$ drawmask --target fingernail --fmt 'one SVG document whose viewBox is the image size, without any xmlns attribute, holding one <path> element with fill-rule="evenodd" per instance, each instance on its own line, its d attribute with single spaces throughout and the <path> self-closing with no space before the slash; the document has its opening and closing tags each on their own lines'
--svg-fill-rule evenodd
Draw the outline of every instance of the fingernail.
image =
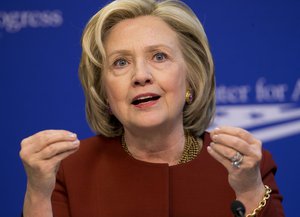
<svg viewBox="0 0 300 217">
<path fill-rule="evenodd" d="M 217 132 L 221 129 L 218 127 L 217 127 L 213 130 L 216 132 Z"/>
<path fill-rule="evenodd" d="M 209 146 L 210 146 L 210 148 L 216 144 L 213 142 L 211 142 Z"/>
<path fill-rule="evenodd" d="M 72 138 L 76 138 L 78 136 L 74 133 L 70 133 L 69 136 Z"/>
<path fill-rule="evenodd" d="M 212 141 L 216 141 L 216 140 L 218 136 L 219 135 L 214 134 L 216 135 L 213 135 L 212 139 L 214 140 Z"/>
<path fill-rule="evenodd" d="M 209 146 L 207 146 L 207 150 L 210 154 L 212 152 L 212 148 Z"/>
<path fill-rule="evenodd" d="M 78 145 L 80 143 L 79 140 L 76 140 L 71 143 L 74 145 Z"/>
</svg>

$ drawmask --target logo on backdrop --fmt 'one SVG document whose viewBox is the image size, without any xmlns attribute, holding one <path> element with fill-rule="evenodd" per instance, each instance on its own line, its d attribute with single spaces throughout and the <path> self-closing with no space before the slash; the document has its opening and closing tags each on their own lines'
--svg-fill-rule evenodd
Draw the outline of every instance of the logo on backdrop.
<svg viewBox="0 0 300 217">
<path fill-rule="evenodd" d="M 60 27 L 63 23 L 63 19 L 62 12 L 59 10 L 50 10 L 38 11 L 34 10 L 36 11 L 0 11 L 0 30 L 2 29 L 7 32 L 10 33 L 16 33 L 26 28 L 48 28 L 50 27 L 55 28 Z"/>
<path fill-rule="evenodd" d="M 216 91 L 217 103 L 217 108 L 216 117 L 212 127 L 215 127 L 221 125 L 230 125 L 244 128 L 250 131 L 258 138 L 265 142 L 274 140 L 298 134 L 300 134 L 300 108 L 299 104 L 300 100 L 300 78 L 299 78 L 291 84 L 284 83 L 276 84 L 268 82 L 267 79 L 262 77 L 257 79 L 254 85 L 228 86 L 222 85 L 218 86 Z"/>
</svg>

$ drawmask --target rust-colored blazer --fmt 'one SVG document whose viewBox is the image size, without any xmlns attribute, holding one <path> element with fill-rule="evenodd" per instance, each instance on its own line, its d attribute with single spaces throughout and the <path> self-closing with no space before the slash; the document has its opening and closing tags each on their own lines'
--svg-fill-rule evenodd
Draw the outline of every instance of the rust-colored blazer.
<svg viewBox="0 0 300 217">
<path fill-rule="evenodd" d="M 114 138 L 106 138 L 102 136 L 97 136 L 81 141 L 80 150 L 66 159 L 62 162 L 57 177 L 57 183 L 52 198 L 54 217 L 226 217 L 232 216 L 230 209 L 231 202 L 235 199 L 235 195 L 228 183 L 228 174 L 224 167 L 207 153 L 206 147 L 211 141 L 207 132 L 203 135 L 204 145 L 197 158 L 187 163 L 173 166 L 143 162 L 135 159 L 130 156 L 122 149 L 120 137 Z M 281 203 L 282 199 L 274 179 L 276 168 L 269 152 L 264 151 L 261 166 L 261 172 L 264 183 L 271 187 L 273 192 L 265 207 L 259 216 L 270 217 L 279 217 L 284 216 Z"/>
</svg>

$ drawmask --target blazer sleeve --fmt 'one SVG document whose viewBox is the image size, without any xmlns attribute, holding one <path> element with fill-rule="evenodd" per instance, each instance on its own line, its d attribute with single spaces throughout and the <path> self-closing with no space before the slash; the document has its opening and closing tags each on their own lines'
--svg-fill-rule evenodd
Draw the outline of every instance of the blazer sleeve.
<svg viewBox="0 0 300 217">
<path fill-rule="evenodd" d="M 71 217 L 69 209 L 68 201 L 68 197 L 64 179 L 64 175 L 63 168 L 62 163 L 57 174 L 56 181 L 55 189 L 54 189 L 51 200 L 52 200 L 52 204 L 53 214 L 54 217 Z"/>
<path fill-rule="evenodd" d="M 258 213 L 258 217 L 285 217 L 284 213 L 282 203 L 283 198 L 279 191 L 278 187 L 275 181 L 275 176 L 277 169 L 277 167 L 270 153 L 269 152 L 264 150 L 263 153 L 263 157 L 260 166 L 262 178 L 264 184 L 269 186 L 272 189 L 271 196 L 267 201 L 266 206 Z"/>
</svg>

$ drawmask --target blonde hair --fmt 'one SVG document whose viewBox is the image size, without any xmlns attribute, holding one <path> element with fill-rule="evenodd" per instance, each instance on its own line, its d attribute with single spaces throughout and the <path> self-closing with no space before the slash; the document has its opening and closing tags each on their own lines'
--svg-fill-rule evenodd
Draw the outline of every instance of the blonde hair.
<svg viewBox="0 0 300 217">
<path fill-rule="evenodd" d="M 183 127 L 195 135 L 201 135 L 211 122 L 214 115 L 215 107 L 215 89 L 214 66 L 212 57 L 205 32 L 200 22 L 197 17 L 189 7 L 182 2 L 175 0 L 165 0 L 161 1 L 149 0 L 116 0 L 107 5 L 94 15 L 87 24 L 82 37 L 82 55 L 79 70 L 80 79 L 83 87 L 86 99 L 86 115 L 91 128 L 97 133 L 110 137 L 121 135 L 123 131 L 123 126 L 114 116 L 109 114 L 109 108 L 106 101 L 106 95 L 102 78 L 105 59 L 106 57 L 103 43 L 111 28 L 122 20 L 148 15 L 158 17 L 168 24 L 177 34 L 182 51 L 187 67 L 187 80 L 188 86 L 191 90 L 194 99 L 192 103 L 185 106 L 183 113 Z"/>
</svg>

